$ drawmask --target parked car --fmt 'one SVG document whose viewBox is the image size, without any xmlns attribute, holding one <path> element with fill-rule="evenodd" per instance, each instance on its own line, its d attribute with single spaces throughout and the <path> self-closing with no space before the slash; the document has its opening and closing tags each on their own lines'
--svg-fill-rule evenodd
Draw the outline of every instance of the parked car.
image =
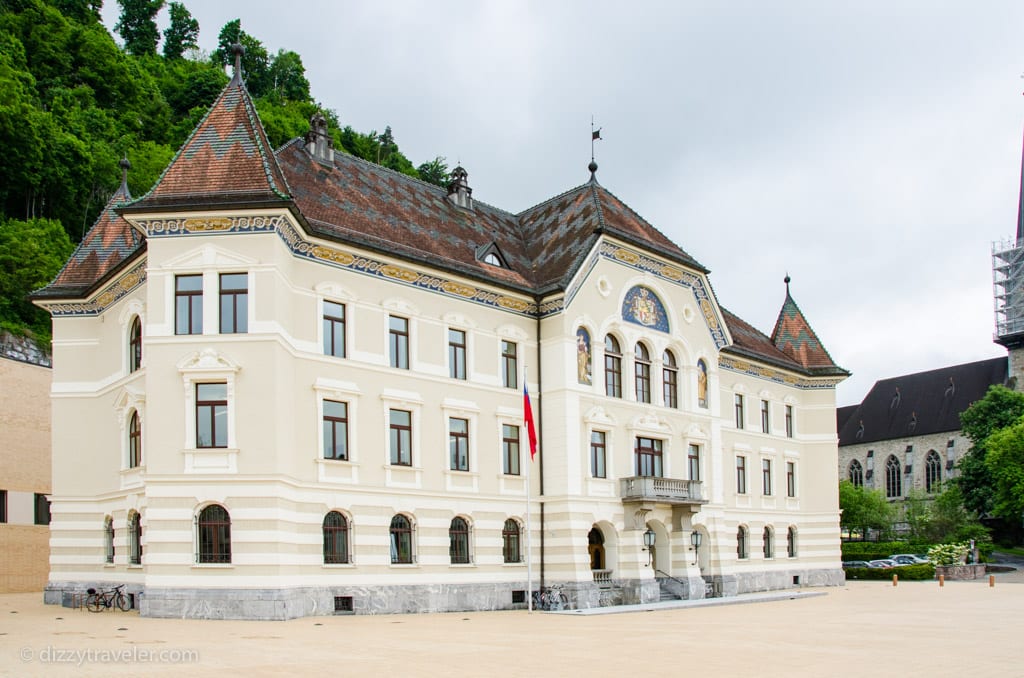
<svg viewBox="0 0 1024 678">
<path fill-rule="evenodd" d="M 894 561 L 898 566 L 907 565 L 914 565 L 928 563 L 927 559 L 923 559 L 916 555 L 912 554 L 896 554 L 891 556 L 887 559 Z"/>
<path fill-rule="evenodd" d="M 894 561 L 887 559 L 880 559 L 874 560 L 868 562 L 868 567 L 875 568 L 889 569 L 896 567 L 896 563 Z"/>
<path fill-rule="evenodd" d="M 859 560 L 853 560 L 849 561 L 843 561 L 842 566 L 844 569 L 849 568 L 865 568 L 869 567 L 869 563 L 867 561 Z"/>
</svg>

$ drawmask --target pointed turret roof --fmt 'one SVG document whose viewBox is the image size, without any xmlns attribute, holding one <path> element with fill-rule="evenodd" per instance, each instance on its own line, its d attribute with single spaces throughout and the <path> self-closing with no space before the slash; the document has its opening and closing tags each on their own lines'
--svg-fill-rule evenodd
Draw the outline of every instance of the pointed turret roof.
<svg viewBox="0 0 1024 678">
<path fill-rule="evenodd" d="M 771 336 L 772 341 L 776 347 L 807 370 L 831 372 L 837 370 L 846 375 L 846 371 L 837 366 L 820 341 L 791 295 L 789 287 L 790 278 L 787 274 L 785 278 L 786 288 L 786 297 Z"/>
<path fill-rule="evenodd" d="M 126 206 L 126 211 L 134 212 L 167 207 L 195 209 L 221 205 L 245 205 L 272 202 L 278 203 L 290 200 L 290 190 L 269 143 L 264 129 L 240 73 L 239 60 L 236 55 L 236 73 L 153 187 L 144 197 Z"/>
<path fill-rule="evenodd" d="M 32 294 L 33 298 L 77 297 L 86 295 L 108 276 L 145 248 L 145 238 L 117 213 L 116 209 L 131 199 L 127 183 L 127 174 L 130 164 L 126 157 L 119 162 L 122 169 L 122 180 L 119 187 L 110 198 L 96 221 L 79 244 L 68 261 L 50 284 Z"/>
</svg>

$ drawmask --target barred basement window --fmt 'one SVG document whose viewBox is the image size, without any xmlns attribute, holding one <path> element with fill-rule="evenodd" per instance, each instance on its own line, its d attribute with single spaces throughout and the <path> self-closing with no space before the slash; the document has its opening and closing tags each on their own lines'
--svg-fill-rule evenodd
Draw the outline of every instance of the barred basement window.
<svg viewBox="0 0 1024 678">
<path fill-rule="evenodd" d="M 351 596 L 334 596 L 334 609 L 335 613 L 350 613 L 354 612 L 353 597 Z"/>
</svg>

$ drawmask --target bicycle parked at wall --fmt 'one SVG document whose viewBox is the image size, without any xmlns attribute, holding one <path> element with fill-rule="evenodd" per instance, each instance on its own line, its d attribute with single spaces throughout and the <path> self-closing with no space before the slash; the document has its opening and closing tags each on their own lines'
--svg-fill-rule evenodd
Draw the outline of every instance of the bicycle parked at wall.
<svg viewBox="0 0 1024 678">
<path fill-rule="evenodd" d="M 127 596 L 124 592 L 125 585 L 123 584 L 108 590 L 102 591 L 98 591 L 92 587 L 87 590 L 88 596 L 86 600 L 86 607 L 92 612 L 100 612 L 108 608 L 116 607 L 123 611 L 127 611 L 131 609 L 131 605 Z"/>
<path fill-rule="evenodd" d="M 568 608 L 568 597 L 557 588 L 549 587 L 544 589 L 533 592 L 533 597 L 534 609 L 546 611 L 560 611 Z"/>
</svg>

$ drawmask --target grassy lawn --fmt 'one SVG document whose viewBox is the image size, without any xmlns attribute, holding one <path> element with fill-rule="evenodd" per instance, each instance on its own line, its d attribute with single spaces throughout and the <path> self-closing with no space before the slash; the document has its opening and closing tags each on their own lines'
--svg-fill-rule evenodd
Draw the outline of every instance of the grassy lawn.
<svg viewBox="0 0 1024 678">
<path fill-rule="evenodd" d="M 1024 547 L 1015 547 L 997 546 L 993 551 L 1002 553 L 1011 554 L 1017 556 L 1024 557 Z"/>
</svg>

